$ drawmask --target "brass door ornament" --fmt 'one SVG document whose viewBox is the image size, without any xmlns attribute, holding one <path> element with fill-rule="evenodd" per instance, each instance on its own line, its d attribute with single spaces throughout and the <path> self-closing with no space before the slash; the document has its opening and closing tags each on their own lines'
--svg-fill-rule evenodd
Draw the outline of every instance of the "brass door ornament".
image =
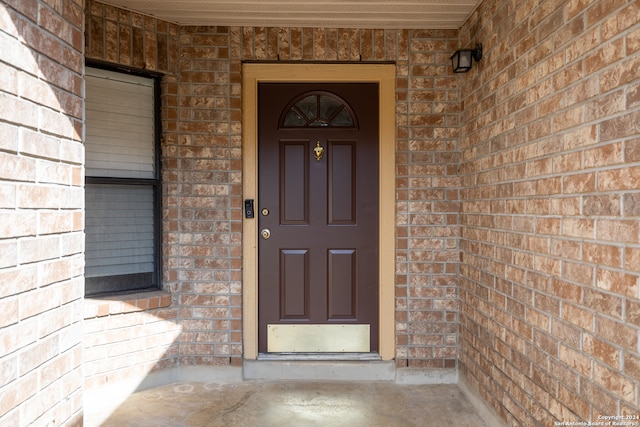
<svg viewBox="0 0 640 427">
<path fill-rule="evenodd" d="M 324 148 L 321 146 L 319 141 L 317 141 L 316 146 L 313 151 L 314 152 L 314 156 L 317 161 L 321 160 L 324 154 Z"/>
</svg>

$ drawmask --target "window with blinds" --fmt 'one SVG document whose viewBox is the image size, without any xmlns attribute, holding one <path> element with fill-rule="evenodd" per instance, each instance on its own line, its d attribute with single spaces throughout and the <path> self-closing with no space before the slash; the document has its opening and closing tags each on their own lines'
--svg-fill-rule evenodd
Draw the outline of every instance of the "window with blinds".
<svg viewBox="0 0 640 427">
<path fill-rule="evenodd" d="M 86 177 L 85 194 L 86 203 L 85 294 L 90 295 L 129 291 L 159 287 L 159 191 L 160 187 L 157 154 L 155 79 L 87 67 L 85 81 L 86 97 L 85 110 L 85 173 Z"/>
</svg>

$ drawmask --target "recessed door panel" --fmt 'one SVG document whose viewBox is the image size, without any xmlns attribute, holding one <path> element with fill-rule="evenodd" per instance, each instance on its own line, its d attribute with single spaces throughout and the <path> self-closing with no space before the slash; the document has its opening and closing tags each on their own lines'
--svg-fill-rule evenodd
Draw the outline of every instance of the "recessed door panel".
<svg viewBox="0 0 640 427">
<path fill-rule="evenodd" d="M 281 320 L 288 319 L 308 319 L 309 311 L 309 251 L 305 249 L 286 249 L 281 251 L 280 260 L 280 293 L 281 297 L 280 304 Z"/>
<path fill-rule="evenodd" d="M 329 183 L 328 188 L 329 224 L 334 225 L 355 225 L 356 223 L 356 162 L 356 149 L 354 142 L 339 142 L 335 141 L 329 143 L 328 174 Z"/>
<path fill-rule="evenodd" d="M 357 315 L 357 297 L 356 293 L 357 289 L 357 264 L 356 251 L 353 249 L 332 249 L 328 251 L 328 293 L 329 308 L 328 318 L 333 320 L 338 319 L 355 319 Z"/>
<path fill-rule="evenodd" d="M 308 155 L 308 141 L 280 141 L 280 162 L 281 168 L 279 184 L 280 188 L 279 194 L 280 200 L 281 224 L 294 225 L 306 224 L 308 221 L 308 210 L 309 184 L 307 164 L 306 160 Z"/>
</svg>

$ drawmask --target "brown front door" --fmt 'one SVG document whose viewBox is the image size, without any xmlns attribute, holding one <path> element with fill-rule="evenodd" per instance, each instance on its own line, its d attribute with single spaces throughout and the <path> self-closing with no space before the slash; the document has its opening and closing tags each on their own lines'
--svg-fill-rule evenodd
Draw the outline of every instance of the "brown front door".
<svg viewBox="0 0 640 427">
<path fill-rule="evenodd" d="M 379 168 L 378 83 L 286 83 L 259 83 L 258 163 L 259 195 L 256 213 L 259 222 L 258 289 L 259 352 L 301 352 L 378 351 L 378 176 Z M 354 342 L 361 342 L 364 333 L 367 343 L 349 347 Z"/>
</svg>

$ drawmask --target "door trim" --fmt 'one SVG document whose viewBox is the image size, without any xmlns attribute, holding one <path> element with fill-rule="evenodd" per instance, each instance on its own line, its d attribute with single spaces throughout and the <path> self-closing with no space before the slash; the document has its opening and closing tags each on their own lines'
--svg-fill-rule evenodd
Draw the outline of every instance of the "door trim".
<svg viewBox="0 0 640 427">
<path fill-rule="evenodd" d="M 254 199 L 254 206 L 259 206 L 258 195 L 258 172 L 257 137 L 258 113 L 257 92 L 259 82 L 375 82 L 379 84 L 379 271 L 379 353 L 382 360 L 392 360 L 395 355 L 395 184 L 395 64 L 302 64 L 244 63 L 242 69 L 242 138 L 243 160 L 243 199 Z M 258 356 L 258 218 L 243 218 L 243 359 L 255 360 Z"/>
</svg>

